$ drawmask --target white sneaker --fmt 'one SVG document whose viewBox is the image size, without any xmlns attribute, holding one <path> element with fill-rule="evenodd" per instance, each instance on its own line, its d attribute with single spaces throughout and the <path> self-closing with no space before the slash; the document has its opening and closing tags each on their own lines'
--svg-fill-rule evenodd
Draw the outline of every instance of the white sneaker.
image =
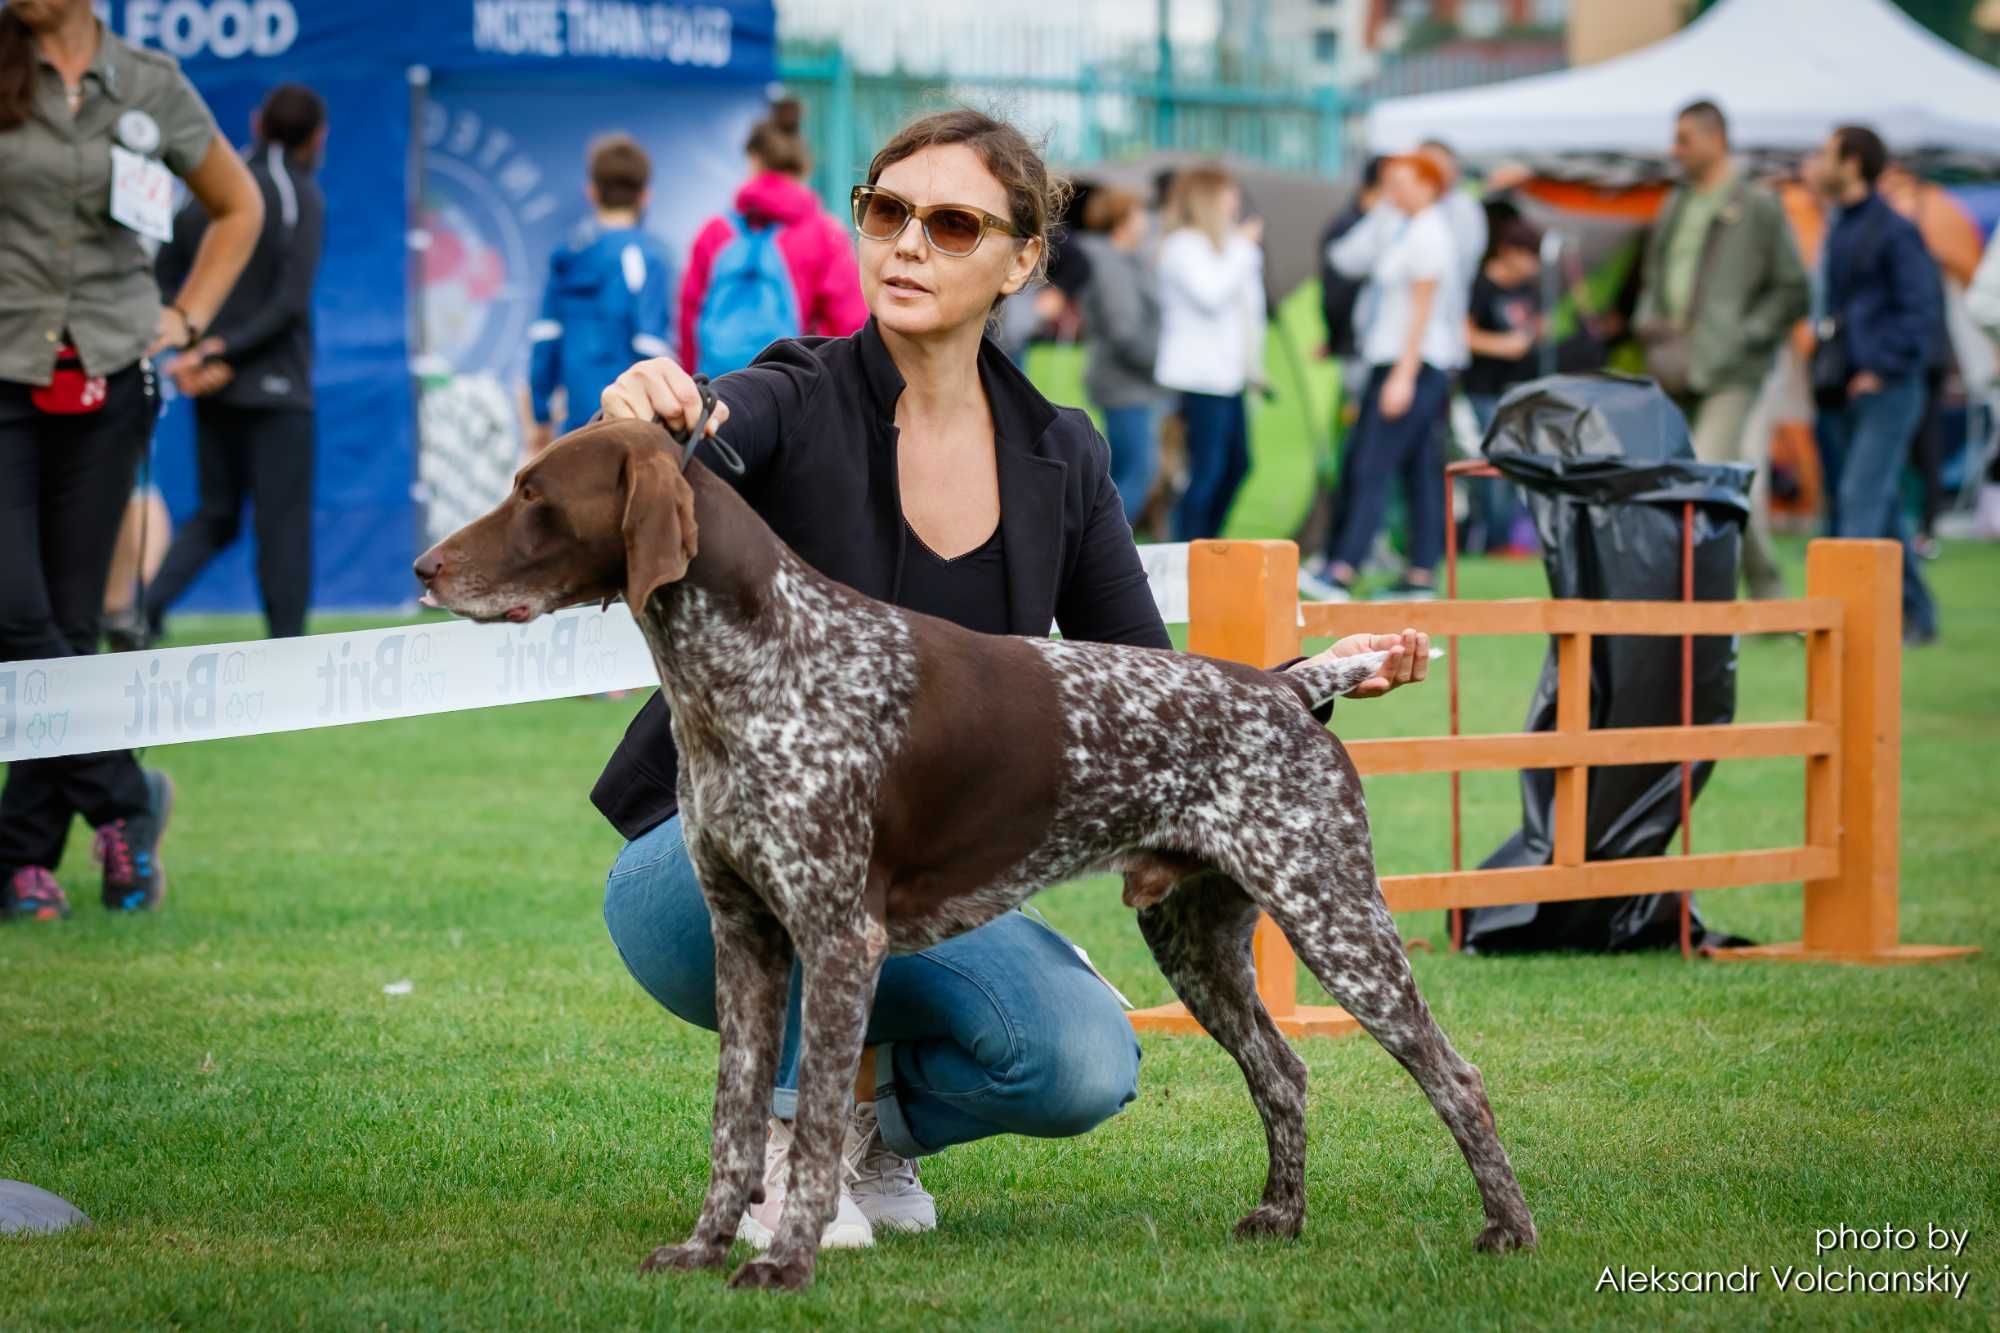
<svg viewBox="0 0 2000 1333">
<path fill-rule="evenodd" d="M 774 1117 L 770 1122 L 763 1182 L 765 1199 L 746 1210 L 737 1229 L 737 1237 L 760 1251 L 771 1246 L 783 1211 L 793 1134 L 791 1125 Z M 854 1168 L 846 1151 L 841 1156 L 836 1214 L 821 1233 L 820 1248 L 865 1248 L 873 1245 L 873 1231 L 868 1218 L 861 1212 L 849 1187 Z"/>
<path fill-rule="evenodd" d="M 860 1211 L 872 1227 L 912 1232 L 933 1231 L 937 1225 L 935 1199 L 920 1183 L 915 1161 L 897 1154 L 883 1143 L 874 1102 L 857 1102 L 848 1126 L 844 1154 L 850 1166 L 852 1195 Z"/>
<path fill-rule="evenodd" d="M 1329 574 L 1327 562 L 1321 557 L 1312 557 L 1300 565 L 1297 579 L 1298 589 L 1303 599 L 1325 603 L 1345 603 L 1352 599 L 1351 591 L 1333 580 Z"/>
</svg>

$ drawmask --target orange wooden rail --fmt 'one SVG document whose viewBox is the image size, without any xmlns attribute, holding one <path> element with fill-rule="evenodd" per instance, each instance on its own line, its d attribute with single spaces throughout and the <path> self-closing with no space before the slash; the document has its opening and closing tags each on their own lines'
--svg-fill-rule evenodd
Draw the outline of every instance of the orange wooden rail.
<svg viewBox="0 0 2000 1333">
<path fill-rule="evenodd" d="M 1443 601 L 1426 603 L 1298 604 L 1296 548 L 1289 542 L 1196 542 L 1190 551 L 1190 651 L 1265 666 L 1299 655 L 1302 639 L 1410 626 L 1437 636 L 1547 634 L 1557 639 L 1557 724 L 1554 732 L 1355 741 L 1347 748 L 1363 775 L 1531 768 L 1556 769 L 1553 865 L 1391 876 L 1382 885 L 1392 911 L 1413 911 L 1804 882 L 1804 929 L 1800 942 L 1716 952 L 1714 958 L 1892 963 L 1962 957 L 1974 949 L 1903 944 L 1898 932 L 1901 614 L 1901 547 L 1888 541 L 1816 541 L 1809 550 L 1806 598 L 1773 602 Z M 1806 765 L 1803 844 L 1773 849 L 1599 862 L 1585 861 L 1587 774 L 1594 765 L 1802 756 Z M 1806 634 L 1807 715 L 1801 722 L 1592 730 L 1588 727 L 1590 641 L 1594 635 L 1716 635 L 1798 631 Z M 1296 962 L 1281 932 L 1266 917 L 1252 940 L 1260 995 L 1280 1028 L 1292 1035 L 1345 1033 L 1357 1026 L 1340 1008 L 1296 1003 Z M 1178 1003 L 1132 1014 L 1140 1031 L 1196 1032 L 1201 1029 Z"/>
</svg>

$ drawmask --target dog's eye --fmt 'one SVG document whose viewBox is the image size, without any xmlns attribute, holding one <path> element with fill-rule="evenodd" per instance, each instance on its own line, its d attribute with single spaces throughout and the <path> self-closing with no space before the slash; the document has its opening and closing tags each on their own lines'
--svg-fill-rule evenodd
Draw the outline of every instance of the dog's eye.
<svg viewBox="0 0 2000 1333">
<path fill-rule="evenodd" d="M 524 485 L 520 488 L 519 497 L 523 504 L 532 505 L 541 498 L 532 486 Z"/>
</svg>

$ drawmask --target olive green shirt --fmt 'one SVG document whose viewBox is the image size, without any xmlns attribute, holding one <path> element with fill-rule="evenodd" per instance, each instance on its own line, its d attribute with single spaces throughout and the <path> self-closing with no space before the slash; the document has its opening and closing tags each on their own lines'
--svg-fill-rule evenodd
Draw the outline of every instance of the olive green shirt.
<svg viewBox="0 0 2000 1333">
<path fill-rule="evenodd" d="M 47 61 L 39 61 L 33 112 L 20 126 L 0 133 L 0 381 L 46 385 L 65 334 L 77 347 L 86 372 L 110 374 L 138 362 L 155 334 L 161 302 L 144 238 L 111 218 L 112 144 L 145 154 L 183 178 L 199 165 L 218 132 L 213 117 L 171 56 L 129 46 L 100 25 L 100 48 L 80 81 L 81 101 L 73 117 L 61 76 Z"/>
<path fill-rule="evenodd" d="M 1737 175 L 1732 170 L 1710 190 L 1687 190 L 1673 231 L 1667 242 L 1664 258 L 1663 305 L 1666 316 L 1677 325 L 1685 325 L 1710 227 L 1735 183 Z"/>
</svg>

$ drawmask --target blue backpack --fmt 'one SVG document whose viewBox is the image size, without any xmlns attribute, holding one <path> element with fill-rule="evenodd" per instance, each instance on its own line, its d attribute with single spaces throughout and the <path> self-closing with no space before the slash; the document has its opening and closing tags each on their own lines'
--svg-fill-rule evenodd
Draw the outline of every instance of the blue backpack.
<svg viewBox="0 0 2000 1333">
<path fill-rule="evenodd" d="M 772 342 L 800 335 L 802 328 L 792 280 L 777 242 L 779 228 L 775 223 L 755 230 L 741 214 L 731 216 L 738 234 L 717 254 L 697 322 L 698 372 L 714 377 L 747 366 Z"/>
</svg>

